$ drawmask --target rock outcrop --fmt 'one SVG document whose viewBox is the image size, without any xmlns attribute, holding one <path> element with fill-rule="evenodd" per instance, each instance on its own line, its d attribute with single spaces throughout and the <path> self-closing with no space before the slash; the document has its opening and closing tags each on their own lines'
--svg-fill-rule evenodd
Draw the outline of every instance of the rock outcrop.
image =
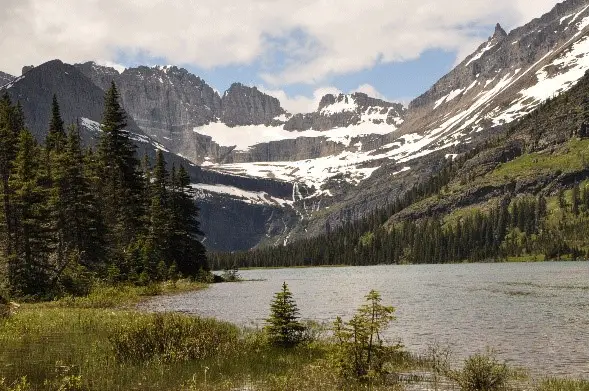
<svg viewBox="0 0 589 391">
<path fill-rule="evenodd" d="M 15 77 L 11 75 L 0 71 L 0 86 L 2 86 L 14 80 L 17 77 Z"/>
<path fill-rule="evenodd" d="M 398 125 L 402 122 L 406 111 L 402 104 L 389 102 L 383 100 L 370 97 L 366 94 L 357 92 L 349 95 L 341 94 L 337 96 L 330 94 L 323 96 L 316 111 L 312 113 L 302 114 L 296 114 L 289 119 L 284 126 L 286 130 L 299 131 L 311 129 L 320 131 L 327 130 L 339 127 L 346 127 L 366 123 Z"/>
<path fill-rule="evenodd" d="M 279 100 L 261 92 L 255 87 L 249 87 L 239 83 L 234 83 L 230 87 L 224 94 L 221 100 L 221 113 L 219 117 L 221 121 L 231 127 L 241 125 L 245 125 L 272 124 L 276 117 L 287 113 L 281 106 Z"/>
</svg>

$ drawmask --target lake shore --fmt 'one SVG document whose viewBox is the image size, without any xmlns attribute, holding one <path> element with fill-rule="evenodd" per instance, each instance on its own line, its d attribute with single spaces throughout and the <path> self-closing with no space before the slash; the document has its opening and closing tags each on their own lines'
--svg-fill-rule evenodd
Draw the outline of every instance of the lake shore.
<svg viewBox="0 0 589 391">
<path fill-rule="evenodd" d="M 14 315 L 0 323 L 0 390 L 116 390 L 125 389 L 181 391 L 247 389 L 260 391 L 280 389 L 317 390 L 340 390 L 343 386 L 327 360 L 330 350 L 329 343 L 319 340 L 292 350 L 268 347 L 260 330 L 247 330 L 223 321 L 207 320 L 175 314 L 150 314 L 131 309 L 148 295 L 168 295 L 192 289 L 202 290 L 206 285 L 184 284 L 180 287 L 164 286 L 141 292 L 138 288 L 120 287 L 118 294 L 109 287 L 102 287 L 85 298 L 60 300 L 56 302 L 22 305 Z M 123 335 L 130 330 L 140 330 L 160 318 L 175 325 L 200 323 L 205 336 L 216 335 L 215 346 L 225 346 L 198 359 L 180 359 L 160 358 L 138 361 L 117 359 L 113 345 L 113 335 Z M 398 356 L 393 366 L 397 381 L 373 385 L 373 390 L 408 389 L 421 389 L 429 367 L 426 360 L 405 353 Z M 536 382 L 528 379 L 525 383 L 540 391 L 554 391 L 558 390 L 585 391 L 589 386 L 589 382 L 554 379 Z M 365 389 L 365 384 L 346 384 L 348 390 Z M 146 340 L 140 337 L 139 344 L 145 344 Z"/>
</svg>

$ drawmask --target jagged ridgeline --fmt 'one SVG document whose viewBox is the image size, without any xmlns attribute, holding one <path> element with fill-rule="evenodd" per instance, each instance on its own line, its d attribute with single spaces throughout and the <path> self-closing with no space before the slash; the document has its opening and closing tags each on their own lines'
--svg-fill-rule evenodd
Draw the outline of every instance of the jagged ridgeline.
<svg viewBox="0 0 589 391">
<path fill-rule="evenodd" d="M 571 90 L 545 102 L 537 109 L 511 124 L 503 131 L 468 152 L 447 160 L 437 174 L 417 184 L 401 197 L 361 219 L 311 239 L 300 240 L 283 247 L 267 248 L 232 254 L 217 253 L 212 256 L 212 266 L 216 268 L 234 265 L 242 267 L 273 266 L 331 265 L 341 264 L 360 265 L 402 263 L 428 263 L 439 262 L 568 259 L 589 256 L 589 87 L 589 75 L 585 75 Z"/>
<path fill-rule="evenodd" d="M 6 92 L 0 100 L 0 205 L 0 285 L 7 287 L 11 296 L 25 298 L 50 298 L 63 294 L 86 294 L 94 278 L 111 282 L 131 282 L 141 284 L 182 277 L 197 277 L 206 273 L 208 269 L 193 191 L 188 173 L 183 166 L 167 165 L 162 151 L 158 150 L 153 162 L 146 156 L 141 163 L 128 131 L 126 116 L 119 103 L 119 95 L 113 82 L 104 97 L 104 109 L 96 148 L 83 149 L 79 127 L 74 124 L 66 129 L 57 98 L 53 96 L 50 113 L 46 118 L 46 135 L 44 146 L 40 146 L 26 126 L 21 103 L 14 104 Z"/>
</svg>

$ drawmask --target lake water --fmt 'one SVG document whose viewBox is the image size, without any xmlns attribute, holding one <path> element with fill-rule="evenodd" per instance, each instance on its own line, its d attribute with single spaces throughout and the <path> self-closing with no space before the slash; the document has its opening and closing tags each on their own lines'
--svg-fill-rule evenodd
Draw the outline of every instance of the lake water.
<svg viewBox="0 0 589 391">
<path fill-rule="evenodd" d="M 456 360 L 489 347 L 493 348 L 500 358 L 514 365 L 529 368 L 533 375 L 564 375 L 589 378 L 589 262 L 547 262 L 542 263 L 463 264 L 439 265 L 395 265 L 389 266 L 250 270 L 239 272 L 243 278 L 254 280 L 237 283 L 216 284 L 202 291 L 167 297 L 160 297 L 141 306 L 146 309 L 156 311 L 176 311 L 218 318 L 242 325 L 263 325 L 274 293 L 280 290 L 282 282 L 286 281 L 296 300 L 302 318 L 331 323 L 338 315 L 347 320 L 364 301 L 364 296 L 373 288 L 382 294 L 384 305 L 395 305 L 397 318 L 385 335 L 390 342 L 401 341 L 408 350 L 419 354 L 435 343 L 450 346 Z"/>
</svg>

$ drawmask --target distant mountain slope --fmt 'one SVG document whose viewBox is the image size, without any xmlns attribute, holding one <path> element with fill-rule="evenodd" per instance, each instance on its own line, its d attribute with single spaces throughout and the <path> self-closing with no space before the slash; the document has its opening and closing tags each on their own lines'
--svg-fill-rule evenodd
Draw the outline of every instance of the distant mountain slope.
<svg viewBox="0 0 589 391">
<path fill-rule="evenodd" d="M 292 185 L 270 180 L 236 177 L 204 170 L 183 158 L 170 152 L 161 144 L 143 133 L 132 117 L 128 116 L 127 120 L 128 124 L 127 129 L 138 148 L 138 156 L 145 154 L 153 158 L 157 149 L 162 150 L 169 166 L 183 164 L 186 168 L 195 184 L 205 184 L 197 187 L 197 194 L 200 201 L 202 227 L 206 234 L 205 244 L 211 248 L 227 250 L 254 247 L 264 236 L 284 231 L 284 221 L 288 222 L 295 213 L 284 200 L 292 200 Z M 14 102 L 20 101 L 26 118 L 26 124 L 39 142 L 43 142 L 47 132 L 53 94 L 57 96 L 60 106 L 62 116 L 66 124 L 79 122 L 82 137 L 86 145 L 95 145 L 99 137 L 105 92 L 89 79 L 76 67 L 54 60 L 33 68 L 3 87 Z M 236 188 L 247 194 L 260 194 L 258 198 L 242 197 L 240 193 L 226 190 Z M 274 219 L 281 221 L 278 226 Z M 222 191 L 215 192 L 216 187 Z"/>
<path fill-rule="evenodd" d="M 10 82 L 14 80 L 16 77 L 6 73 L 0 71 L 0 86 L 1 86 Z"/>
<path fill-rule="evenodd" d="M 288 246 L 262 249 L 247 253 L 217 254 L 212 260 L 218 269 L 234 264 L 243 267 L 320 265 L 339 264 L 366 265 L 392 263 L 432 263 L 478 261 L 589 259 L 589 72 L 566 92 L 541 104 L 537 108 L 469 151 L 449 157 L 429 175 L 409 183 L 403 192 L 373 208 L 360 219 L 341 228 L 329 225 L 314 238 L 291 235 Z M 376 174 L 366 183 L 376 180 Z M 415 163 L 424 164 L 419 158 Z"/>
</svg>

